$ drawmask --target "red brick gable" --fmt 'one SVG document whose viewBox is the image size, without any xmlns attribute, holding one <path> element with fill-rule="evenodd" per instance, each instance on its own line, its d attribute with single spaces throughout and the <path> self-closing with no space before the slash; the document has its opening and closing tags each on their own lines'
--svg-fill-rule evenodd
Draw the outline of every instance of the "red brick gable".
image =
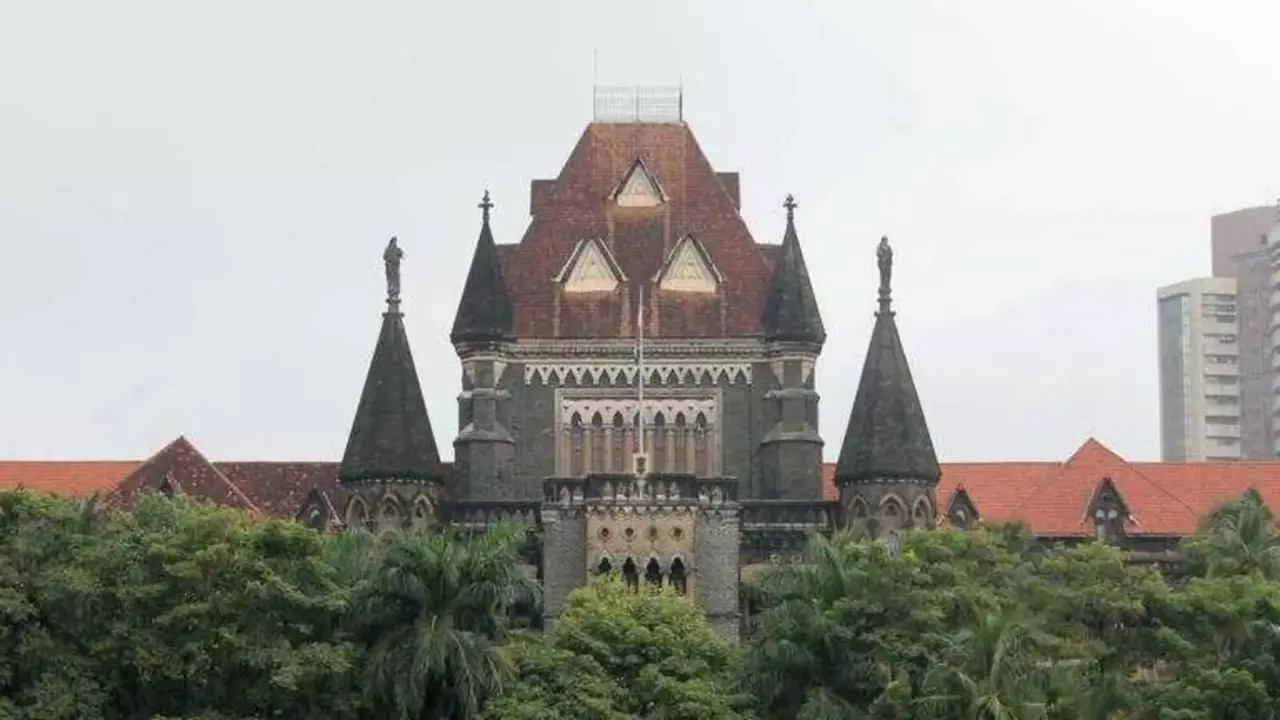
<svg viewBox="0 0 1280 720">
<path fill-rule="evenodd" d="M 110 503 L 128 504 L 144 492 L 169 490 L 195 496 L 219 504 L 238 508 L 255 515 L 263 514 L 247 495 L 212 464 L 184 437 L 179 437 L 136 468 L 111 491 L 107 498 Z"/>
<path fill-rule="evenodd" d="M 711 166 L 688 127 L 682 124 L 592 124 L 587 127 L 555 181 L 538 180 L 532 189 L 532 219 L 520 244 L 501 248 L 504 273 L 515 306 L 515 334 L 521 338 L 610 338 L 631 336 L 640 283 L 649 285 L 669 250 L 685 235 L 696 236 L 724 278 L 720 295 L 713 299 L 688 297 L 688 293 L 649 293 L 650 336 L 685 337 L 751 336 L 761 333 L 759 319 L 771 271 L 738 211 L 735 198 Z M 591 236 L 604 239 L 629 281 L 613 293 L 562 294 L 552 278 L 565 265 L 578 241 Z M 653 208 L 618 208 L 610 196 L 638 159 L 662 189 L 666 201 Z"/>
</svg>

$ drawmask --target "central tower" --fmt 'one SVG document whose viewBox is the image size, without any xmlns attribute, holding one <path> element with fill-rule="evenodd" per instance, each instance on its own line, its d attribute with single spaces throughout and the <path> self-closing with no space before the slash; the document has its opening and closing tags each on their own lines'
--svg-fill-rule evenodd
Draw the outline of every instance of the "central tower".
<svg viewBox="0 0 1280 720">
<path fill-rule="evenodd" d="M 453 497 L 460 502 L 542 501 L 551 514 L 544 514 L 544 570 L 548 613 L 557 614 L 559 601 L 608 555 L 609 568 L 622 571 L 629 559 L 642 575 L 653 557 L 669 583 L 674 555 L 657 551 L 618 556 L 618 548 L 585 520 L 589 512 L 659 513 L 659 533 L 685 508 L 692 523 L 679 554 L 691 595 L 701 596 L 726 583 L 736 608 L 737 518 L 731 543 L 716 551 L 733 576 L 706 583 L 713 564 L 706 555 L 718 536 L 696 524 L 734 513 L 739 499 L 819 500 L 822 438 L 818 434 L 814 366 L 826 338 L 796 232 L 794 201 L 786 202 L 786 227 L 781 245 L 756 243 L 740 214 L 739 175 L 715 170 L 680 116 L 646 111 L 637 95 L 635 112 L 596 113 L 610 121 L 589 123 L 557 177 L 530 183 L 530 222 L 519 244 L 495 244 L 486 198 L 483 224 L 451 336 L 463 368 Z M 645 463 L 638 477 L 636 459 L 642 450 Z"/>
</svg>

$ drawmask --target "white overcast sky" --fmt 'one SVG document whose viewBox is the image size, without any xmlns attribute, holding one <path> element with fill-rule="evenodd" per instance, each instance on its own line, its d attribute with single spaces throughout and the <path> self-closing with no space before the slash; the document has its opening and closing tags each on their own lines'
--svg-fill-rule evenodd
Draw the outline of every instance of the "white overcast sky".
<svg viewBox="0 0 1280 720">
<path fill-rule="evenodd" d="M 215 459 L 339 459 L 344 446 L 383 308 L 382 247 L 392 233 L 402 238 L 406 319 L 438 442 L 450 453 L 460 370 L 447 336 L 478 230 L 477 199 L 492 189 L 498 242 L 518 241 L 527 223 L 529 179 L 555 176 L 590 117 L 594 48 L 600 84 L 684 84 L 686 118 L 716 168 L 742 172 L 743 213 L 758 240 L 780 240 L 783 196 L 796 194 L 799 232 L 830 336 L 818 375 L 827 457 L 837 455 L 873 319 L 876 240 L 885 233 L 895 242 L 897 318 L 942 460 L 1062 460 L 1090 434 L 1132 459 L 1158 458 L 1155 287 L 1209 272 L 1208 221 L 1214 213 L 1268 203 L 1280 190 L 1280 4 L 1272 0 L 957 0 L 949 2 L 441 2 L 0 0 L 0 458 L 142 458 L 183 433 Z"/>
</svg>

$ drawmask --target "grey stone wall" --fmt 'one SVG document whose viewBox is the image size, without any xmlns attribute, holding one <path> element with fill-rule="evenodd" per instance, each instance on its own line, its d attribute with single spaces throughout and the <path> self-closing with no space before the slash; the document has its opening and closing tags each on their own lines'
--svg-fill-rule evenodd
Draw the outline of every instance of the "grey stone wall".
<svg viewBox="0 0 1280 720">
<path fill-rule="evenodd" d="M 699 510 L 696 529 L 696 543 L 695 592 L 698 606 L 702 609 L 712 627 L 726 637 L 737 640 L 740 627 L 739 600 L 740 565 L 739 560 L 740 530 L 740 514 L 735 506 Z"/>
<path fill-rule="evenodd" d="M 585 520 L 580 507 L 562 508 L 547 503 L 543 505 L 541 514 L 543 526 L 543 621 L 545 630 L 550 630 L 556 618 L 563 612 L 569 593 L 586 583 L 586 531 Z"/>
</svg>

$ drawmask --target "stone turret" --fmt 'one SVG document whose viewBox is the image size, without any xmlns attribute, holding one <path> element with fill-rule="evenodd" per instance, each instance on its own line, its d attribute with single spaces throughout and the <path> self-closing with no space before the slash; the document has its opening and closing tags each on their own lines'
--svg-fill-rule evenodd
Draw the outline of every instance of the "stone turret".
<svg viewBox="0 0 1280 720">
<path fill-rule="evenodd" d="M 772 427 L 761 441 L 762 463 L 761 495 L 771 498 L 815 500 L 821 496 L 821 457 L 823 441 L 818 431 L 818 395 L 814 389 L 814 367 L 826 336 L 794 223 L 795 200 L 789 195 L 784 204 L 786 211 L 786 229 L 765 302 L 761 321 L 766 342 L 766 354 L 775 384 L 764 394 Z"/>
<path fill-rule="evenodd" d="M 461 500 L 509 500 L 519 495 L 513 485 L 512 464 L 516 443 L 503 420 L 509 395 L 503 387 L 503 375 L 508 366 L 504 346 L 513 336 L 513 308 L 490 225 L 490 211 L 493 205 L 486 190 L 480 206 L 482 210 L 482 227 L 450 337 L 462 362 L 464 373 L 462 391 L 459 396 L 459 434 L 455 441 L 455 498 Z"/>
<path fill-rule="evenodd" d="M 388 290 L 386 310 L 339 472 L 341 482 L 352 492 L 343 514 L 347 526 L 367 525 L 375 528 L 424 527 L 434 521 L 435 510 L 444 499 L 445 469 L 442 465 L 413 360 L 400 307 L 400 264 L 403 253 L 393 237 L 384 253 Z"/>
<path fill-rule="evenodd" d="M 877 251 L 880 272 L 879 305 L 864 366 L 834 476 L 840 492 L 844 525 L 864 529 L 883 537 L 906 527 L 932 527 L 936 513 L 936 488 L 941 471 L 891 308 L 892 250 L 884 237 Z"/>
</svg>

